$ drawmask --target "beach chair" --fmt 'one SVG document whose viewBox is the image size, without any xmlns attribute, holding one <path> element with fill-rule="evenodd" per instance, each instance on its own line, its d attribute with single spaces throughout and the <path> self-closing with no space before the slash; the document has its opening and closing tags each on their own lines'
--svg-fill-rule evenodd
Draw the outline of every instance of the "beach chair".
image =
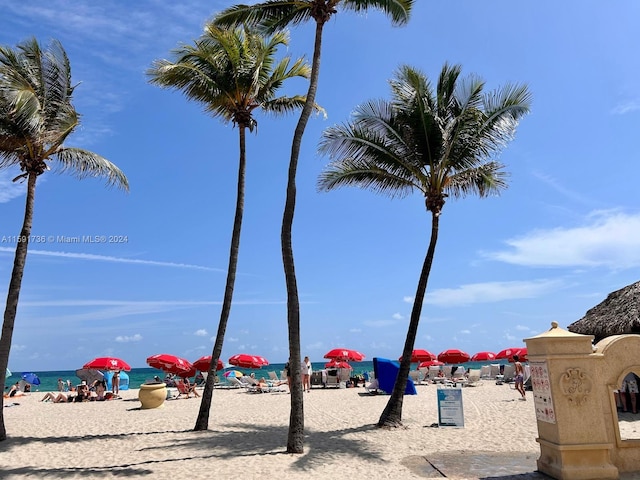
<svg viewBox="0 0 640 480">
<path fill-rule="evenodd" d="M 178 392 L 175 398 L 180 398 L 183 396 L 186 398 L 190 398 L 191 395 L 195 396 L 199 396 L 195 390 L 196 384 L 191 385 L 187 385 L 183 380 L 179 380 L 175 385 Z"/>
<path fill-rule="evenodd" d="M 504 378 L 503 376 L 503 381 L 506 383 L 510 383 L 514 381 L 515 373 L 515 365 L 511 364 L 512 365 L 505 365 L 503 372 Z"/>
<path fill-rule="evenodd" d="M 445 365 L 442 368 L 443 373 L 444 371 L 444 375 L 445 379 L 451 380 L 451 374 L 452 366 L 450 365 Z"/>
<path fill-rule="evenodd" d="M 482 365 L 480 371 L 480 375 L 482 379 L 488 379 L 492 378 L 491 375 L 491 366 L 489 365 Z"/>
<path fill-rule="evenodd" d="M 421 380 L 422 377 L 420 371 L 416 370 L 411 370 L 409 373 L 409 377 L 413 380 L 414 384 L 420 384 L 422 383 Z"/>
<path fill-rule="evenodd" d="M 279 382 L 281 379 L 278 377 L 276 372 L 274 371 L 268 371 L 269 379 L 270 380 L 274 382 Z M 287 379 L 282 379 L 285 380 Z"/>
<path fill-rule="evenodd" d="M 434 383 L 440 383 L 444 382 L 445 377 L 439 377 L 439 374 L 441 370 L 440 366 L 430 366 L 428 370 L 428 376 L 430 380 Z"/>
<path fill-rule="evenodd" d="M 470 369 L 465 383 L 464 386 L 473 387 L 482 385 L 481 376 L 481 369 Z"/>
<path fill-rule="evenodd" d="M 490 364 L 490 371 L 489 378 L 492 379 L 496 379 L 499 374 L 500 376 L 500 364 Z"/>
</svg>

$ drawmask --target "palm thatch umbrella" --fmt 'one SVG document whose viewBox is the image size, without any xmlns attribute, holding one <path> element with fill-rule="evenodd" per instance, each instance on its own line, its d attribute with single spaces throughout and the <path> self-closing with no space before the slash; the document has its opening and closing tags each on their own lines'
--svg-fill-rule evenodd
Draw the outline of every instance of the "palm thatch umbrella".
<svg viewBox="0 0 640 480">
<path fill-rule="evenodd" d="M 604 301 L 587 311 L 584 317 L 568 326 L 569 331 L 581 334 L 594 335 L 596 343 L 606 337 L 619 334 L 640 334 L 640 282 L 636 282 L 609 294 Z"/>
</svg>

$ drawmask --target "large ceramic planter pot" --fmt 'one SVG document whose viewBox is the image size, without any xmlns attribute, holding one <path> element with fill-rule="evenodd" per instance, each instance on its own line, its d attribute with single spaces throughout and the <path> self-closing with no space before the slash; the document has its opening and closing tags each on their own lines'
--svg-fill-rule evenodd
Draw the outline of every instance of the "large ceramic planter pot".
<svg viewBox="0 0 640 480">
<path fill-rule="evenodd" d="M 141 384 L 138 398 L 141 403 L 141 409 L 150 409 L 162 407 L 167 396 L 166 383 L 155 383 L 153 384 Z"/>
</svg>

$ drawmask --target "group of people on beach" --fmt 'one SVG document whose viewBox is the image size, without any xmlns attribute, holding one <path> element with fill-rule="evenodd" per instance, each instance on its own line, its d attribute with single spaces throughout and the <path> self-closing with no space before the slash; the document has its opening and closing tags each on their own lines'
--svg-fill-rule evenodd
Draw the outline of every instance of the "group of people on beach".
<svg viewBox="0 0 640 480">
<path fill-rule="evenodd" d="M 108 391 L 105 379 L 96 380 L 89 385 L 84 381 L 76 387 L 67 385 L 67 391 L 51 392 L 47 392 L 41 400 L 43 402 L 64 403 L 69 403 L 91 401 L 105 401 L 119 398 L 119 382 L 114 384 L 113 380 L 117 375 L 112 376 L 112 391 Z M 58 389 L 62 388 L 65 389 L 61 378 L 58 381 Z"/>
<path fill-rule="evenodd" d="M 303 392 L 311 392 L 311 387 L 312 365 L 308 356 L 305 356 L 301 363 L 301 380 Z M 284 370 L 284 374 L 287 378 L 288 386 L 291 391 L 291 380 L 292 378 L 290 374 L 290 360 L 288 360 L 285 365 Z"/>
</svg>

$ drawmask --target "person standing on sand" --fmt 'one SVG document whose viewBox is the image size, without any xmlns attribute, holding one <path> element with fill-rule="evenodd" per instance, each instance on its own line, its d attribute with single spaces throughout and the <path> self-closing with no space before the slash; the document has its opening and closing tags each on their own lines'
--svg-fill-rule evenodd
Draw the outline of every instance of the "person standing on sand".
<svg viewBox="0 0 640 480">
<path fill-rule="evenodd" d="M 115 371 L 112 378 L 112 390 L 115 396 L 119 394 L 119 383 L 120 371 Z"/>
<path fill-rule="evenodd" d="M 526 396 L 524 388 L 524 369 L 520 361 L 518 355 L 514 355 L 513 357 L 515 369 L 515 387 L 521 395 L 521 400 L 526 400 Z"/>
<path fill-rule="evenodd" d="M 305 356 L 302 362 L 301 367 L 302 377 L 302 381 L 303 393 L 305 390 L 310 393 L 311 380 L 312 366 L 309 357 Z"/>
</svg>

